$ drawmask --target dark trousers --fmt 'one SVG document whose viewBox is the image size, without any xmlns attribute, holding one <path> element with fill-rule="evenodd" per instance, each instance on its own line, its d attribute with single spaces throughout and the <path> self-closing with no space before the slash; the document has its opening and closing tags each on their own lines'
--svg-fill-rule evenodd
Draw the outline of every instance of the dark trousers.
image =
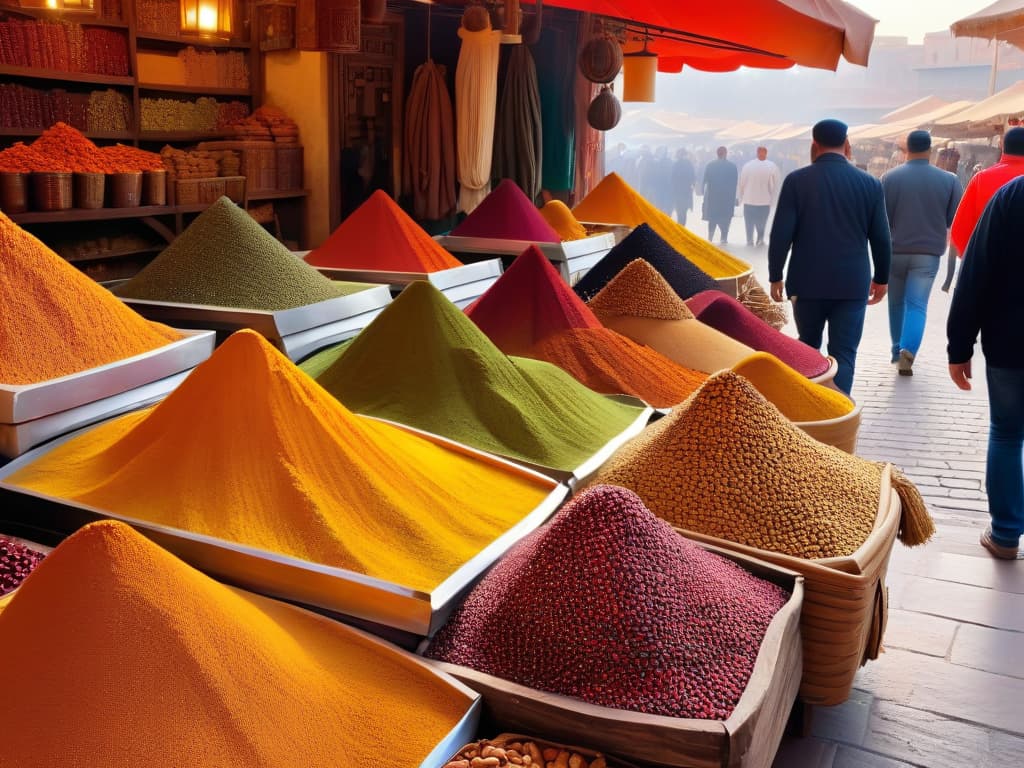
<svg viewBox="0 0 1024 768">
<path fill-rule="evenodd" d="M 720 242 L 725 244 L 728 240 L 728 234 L 731 221 L 731 217 L 719 219 L 710 219 L 708 222 L 708 240 L 713 243 L 714 241 L 716 227 L 720 232 Z"/>
<path fill-rule="evenodd" d="M 820 350 L 826 323 L 828 328 L 827 353 L 838 361 L 838 369 L 834 379 L 835 385 L 848 395 L 852 389 L 857 351 L 862 336 L 866 307 L 866 300 L 809 299 L 798 297 L 793 303 L 794 319 L 798 330 L 799 340 L 815 349 Z"/>
<path fill-rule="evenodd" d="M 756 232 L 756 243 L 761 244 L 764 240 L 764 235 L 770 210 L 770 205 L 754 205 L 744 204 L 744 217 L 746 228 L 746 236 L 748 245 L 755 243 L 755 230 Z"/>
<path fill-rule="evenodd" d="M 1022 462 L 1022 448 L 1024 444 L 1024 370 L 998 368 L 988 365 L 986 371 L 990 412 L 990 429 L 987 455 L 986 482 L 993 540 L 1002 546 L 1017 547 L 1024 530 L 1024 466 Z"/>
</svg>

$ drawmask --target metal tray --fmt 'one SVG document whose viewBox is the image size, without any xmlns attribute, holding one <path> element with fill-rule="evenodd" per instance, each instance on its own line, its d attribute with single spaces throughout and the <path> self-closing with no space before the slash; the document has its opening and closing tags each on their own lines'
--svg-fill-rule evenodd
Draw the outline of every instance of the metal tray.
<svg viewBox="0 0 1024 768">
<path fill-rule="evenodd" d="M 205 331 L 182 331 L 184 338 L 146 353 L 77 373 L 33 384 L 23 385 L 0 384 L 0 424 L 14 425 L 40 418 L 119 394 L 194 367 L 211 355 L 214 347 L 214 332 Z"/>
<path fill-rule="evenodd" d="M 328 346 L 340 343 L 356 336 L 377 317 L 391 300 L 389 295 L 387 301 L 367 311 L 352 315 L 344 319 L 285 336 L 273 342 L 293 361 L 297 362 Z"/>
<path fill-rule="evenodd" d="M 553 243 L 535 243 L 530 241 L 445 235 L 435 236 L 440 245 L 461 260 L 473 262 L 497 255 L 510 262 L 531 245 L 536 245 L 558 270 L 567 284 L 573 274 L 587 271 L 616 244 L 614 232 L 604 232 L 576 240 Z"/>
<path fill-rule="evenodd" d="M 497 454 L 501 459 L 518 465 L 534 472 L 554 479 L 568 486 L 571 492 L 586 482 L 623 445 L 642 431 L 650 421 L 656 411 L 638 398 L 626 395 L 612 395 L 607 397 L 618 402 L 643 409 L 636 419 L 623 430 L 577 467 L 571 470 L 564 470 L 530 462 L 512 456 Z M 433 434 L 410 425 L 379 417 L 363 414 L 367 418 L 383 422 L 404 430 L 430 439 Z"/>
<path fill-rule="evenodd" d="M 290 309 L 271 311 L 206 305 L 151 301 L 119 297 L 126 304 L 147 318 L 177 326 L 232 331 L 248 328 L 256 331 L 279 346 L 282 338 L 353 317 L 381 310 L 391 301 L 391 295 L 387 285 L 375 285 L 356 293 Z M 104 282 L 105 287 L 113 289 L 125 281 Z"/>
<path fill-rule="evenodd" d="M 101 399 L 19 424 L 0 424 L 0 455 L 10 458 L 14 458 L 50 439 L 127 412 L 154 404 L 165 397 L 187 378 L 192 369 Z"/>
<path fill-rule="evenodd" d="M 498 278 L 502 271 L 502 259 L 494 258 L 434 272 L 404 272 L 344 269 L 321 267 L 315 267 L 323 275 L 331 279 L 358 282 L 387 283 L 396 295 L 413 281 L 428 281 L 460 308 L 467 306 L 486 291 Z"/>
<path fill-rule="evenodd" d="M 558 508 L 569 493 L 568 487 L 546 476 L 510 462 L 435 435 L 425 435 L 431 442 L 535 481 L 550 491 L 536 508 L 443 581 L 430 594 L 348 570 L 318 564 L 205 535 L 143 521 L 93 507 L 23 489 L 5 481 L 11 474 L 86 430 L 64 436 L 31 451 L 0 468 L 0 526 L 5 519 L 17 525 L 69 534 L 87 523 L 103 519 L 115 519 L 125 522 L 186 562 L 217 579 L 267 596 L 355 617 L 425 637 L 441 626 L 459 601 L 488 568 L 515 543 L 545 522 Z"/>
</svg>

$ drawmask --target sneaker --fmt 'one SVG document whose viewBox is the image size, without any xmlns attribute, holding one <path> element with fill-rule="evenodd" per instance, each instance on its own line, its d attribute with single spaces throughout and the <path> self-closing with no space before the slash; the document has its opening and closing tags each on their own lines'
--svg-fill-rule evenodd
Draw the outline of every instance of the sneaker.
<svg viewBox="0 0 1024 768">
<path fill-rule="evenodd" d="M 912 368 L 915 357 L 909 350 L 901 349 L 899 354 L 898 367 L 898 373 L 902 376 L 912 376 L 913 372 Z"/>
<path fill-rule="evenodd" d="M 1019 550 L 1017 546 L 1010 547 L 999 544 L 993 540 L 991 526 L 988 526 L 980 537 L 980 544 L 994 557 L 998 559 L 1011 560 L 1017 559 Z"/>
</svg>

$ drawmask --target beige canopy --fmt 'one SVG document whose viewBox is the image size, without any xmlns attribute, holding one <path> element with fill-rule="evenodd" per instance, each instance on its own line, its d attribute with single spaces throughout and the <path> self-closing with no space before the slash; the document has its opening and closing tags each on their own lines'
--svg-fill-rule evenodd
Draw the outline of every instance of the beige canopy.
<svg viewBox="0 0 1024 768">
<path fill-rule="evenodd" d="M 994 94 L 966 109 L 935 120 L 938 126 L 959 126 L 979 124 L 986 128 L 995 125 L 1004 123 L 1008 117 L 1017 116 L 1024 114 L 1024 81 L 1020 81 L 999 92 Z"/>
<path fill-rule="evenodd" d="M 998 0 L 990 5 L 968 16 L 953 23 L 950 28 L 955 36 L 1002 40 L 1024 49 L 1024 0 Z"/>
</svg>

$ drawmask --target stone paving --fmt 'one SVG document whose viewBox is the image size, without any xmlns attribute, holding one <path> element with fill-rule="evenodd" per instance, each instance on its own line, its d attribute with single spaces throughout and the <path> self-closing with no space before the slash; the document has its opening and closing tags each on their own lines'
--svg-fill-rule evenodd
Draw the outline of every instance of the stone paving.
<svg viewBox="0 0 1024 768">
<path fill-rule="evenodd" d="M 937 534 L 929 544 L 911 550 L 896 542 L 889 568 L 890 609 L 882 656 L 859 670 L 852 696 L 841 706 L 813 709 L 808 736 L 787 736 L 775 759 L 774 768 L 931 768 L 1024 766 L 1024 561 L 994 561 L 978 544 L 978 536 L 988 521 L 984 476 L 988 417 L 983 364 L 979 349 L 974 362 L 974 390 L 961 393 L 948 378 L 945 354 L 945 323 L 951 295 L 940 291 L 944 266 L 933 290 L 926 334 L 911 377 L 900 377 L 889 360 L 887 304 L 869 307 L 852 396 L 864 407 L 857 453 L 871 459 L 890 461 L 904 469 L 923 494 L 937 524 Z M 750 262 L 767 289 L 767 249 L 739 245 L 727 249 Z M 732 240 L 743 240 L 742 219 L 734 220 Z M 706 235 L 702 221 L 694 229 Z M 795 336 L 792 321 L 785 331 Z"/>
</svg>

